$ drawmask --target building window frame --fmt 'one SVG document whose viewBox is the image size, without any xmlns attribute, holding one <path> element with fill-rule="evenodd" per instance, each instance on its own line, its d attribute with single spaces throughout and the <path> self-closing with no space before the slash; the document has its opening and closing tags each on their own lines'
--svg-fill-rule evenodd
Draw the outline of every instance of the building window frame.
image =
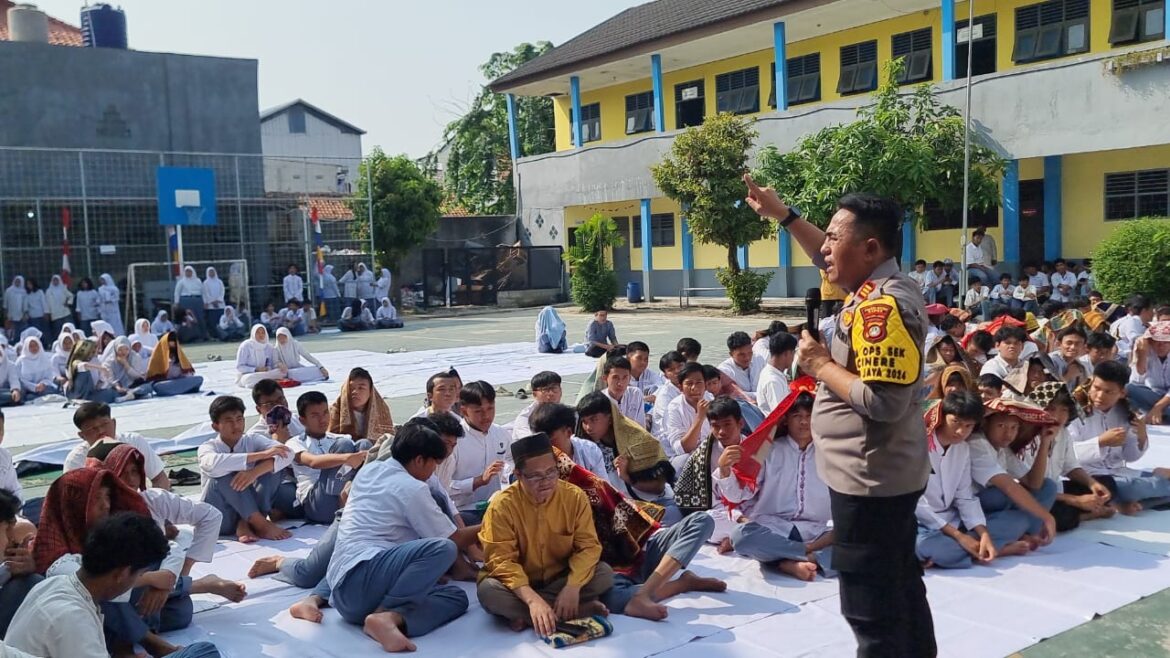
<svg viewBox="0 0 1170 658">
<path fill-rule="evenodd" d="M 653 213 L 650 218 L 651 222 L 651 248 L 666 247 L 672 247 L 676 245 L 675 234 L 675 218 L 674 213 Z M 632 248 L 640 250 L 643 246 L 643 240 L 640 216 L 634 216 L 630 218 Z"/>
<path fill-rule="evenodd" d="M 1104 174 L 1104 199 L 1103 216 L 1105 221 L 1124 221 L 1147 217 L 1170 216 L 1170 169 L 1160 168 L 1126 172 L 1112 172 Z"/>
<path fill-rule="evenodd" d="M 1089 0 L 1048 0 L 1050 1 L 1015 8 L 1015 38 L 1012 57 L 1013 62 L 1020 64 L 1048 60 L 1088 52 L 1091 40 Z"/>
<path fill-rule="evenodd" d="M 1165 22 L 1166 0 L 1112 0 L 1112 19 L 1109 40 L 1111 45 L 1130 44 L 1163 39 L 1165 35 Z"/>
<path fill-rule="evenodd" d="M 581 106 L 581 143 L 583 144 L 601 140 L 601 113 L 600 102 L 595 102 Z M 572 124 L 575 120 L 574 112 L 570 108 L 570 131 Z"/>
<path fill-rule="evenodd" d="M 307 134 L 306 117 L 306 113 L 303 107 L 295 105 L 288 109 L 287 116 L 288 129 L 290 134 Z"/>
<path fill-rule="evenodd" d="M 821 101 L 820 53 L 818 52 L 786 59 L 786 84 L 788 106 Z M 777 108 L 775 77 L 776 79 L 775 62 L 771 67 L 772 90 L 769 100 L 769 107 Z"/>
<path fill-rule="evenodd" d="M 932 31 L 930 27 L 920 29 L 893 35 L 891 39 L 893 59 L 904 58 L 903 66 L 898 76 L 897 81 L 899 85 L 913 84 L 933 79 L 933 56 Z"/>
<path fill-rule="evenodd" d="M 716 95 L 716 113 L 729 112 L 736 115 L 754 114 L 760 112 L 760 92 L 759 67 L 751 67 L 716 75 L 715 81 Z"/>
<path fill-rule="evenodd" d="M 626 112 L 625 133 L 630 135 L 648 132 L 653 132 L 656 128 L 654 106 L 654 94 L 652 90 L 625 96 L 625 103 Z"/>
<path fill-rule="evenodd" d="M 877 40 L 871 40 L 841 47 L 841 68 L 837 90 L 840 95 L 847 95 L 865 93 L 877 90 Z"/>
</svg>

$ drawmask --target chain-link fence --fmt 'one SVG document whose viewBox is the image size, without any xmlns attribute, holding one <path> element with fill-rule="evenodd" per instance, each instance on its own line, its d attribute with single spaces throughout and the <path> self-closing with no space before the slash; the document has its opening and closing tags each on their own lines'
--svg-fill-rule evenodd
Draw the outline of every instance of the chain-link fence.
<svg viewBox="0 0 1170 658">
<path fill-rule="evenodd" d="M 358 191 L 361 159 L 337 157 L 301 158 L 235 154 L 43 149 L 0 147 L 0 279 L 6 286 L 15 276 L 34 277 L 43 288 L 53 275 L 62 273 L 64 255 L 68 254 L 73 290 L 84 277 L 97 283 L 100 274 L 109 273 L 126 295 L 129 266 L 134 263 L 176 262 L 176 255 L 166 227 L 160 226 L 156 177 L 159 166 L 209 168 L 215 172 L 217 225 L 182 228 L 183 261 L 247 261 L 249 273 L 246 294 L 228 294 L 256 313 L 268 302 L 283 304 L 282 283 L 290 265 L 297 265 L 305 280 L 305 295 L 315 301 L 319 295 L 313 215 L 319 220 L 326 263 L 343 273 L 354 261 L 373 266 L 370 243 L 352 238 L 353 222 L 370 223 L 368 216 L 354 218 L 345 201 Z M 144 297 L 137 308 L 152 307 Z M 151 290 L 166 287 L 153 280 Z M 145 286 L 139 281 L 138 294 L 144 294 Z M 132 306 L 124 300 L 124 314 Z M 228 284 L 226 271 L 219 274 Z"/>
</svg>

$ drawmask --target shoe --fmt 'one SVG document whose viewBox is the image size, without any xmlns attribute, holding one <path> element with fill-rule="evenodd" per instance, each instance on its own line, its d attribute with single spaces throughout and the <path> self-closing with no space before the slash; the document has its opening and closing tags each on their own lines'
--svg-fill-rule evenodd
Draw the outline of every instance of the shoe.
<svg viewBox="0 0 1170 658">
<path fill-rule="evenodd" d="M 520 400 L 526 400 L 529 396 L 527 392 L 526 392 L 524 388 L 521 388 L 516 392 L 515 397 Z"/>
<path fill-rule="evenodd" d="M 513 393 L 501 385 L 496 387 L 495 392 L 497 396 L 508 397 L 513 396 Z"/>
<path fill-rule="evenodd" d="M 201 483 L 200 474 L 187 468 L 182 468 L 177 470 L 172 469 L 167 475 L 173 486 L 189 486 Z"/>
</svg>

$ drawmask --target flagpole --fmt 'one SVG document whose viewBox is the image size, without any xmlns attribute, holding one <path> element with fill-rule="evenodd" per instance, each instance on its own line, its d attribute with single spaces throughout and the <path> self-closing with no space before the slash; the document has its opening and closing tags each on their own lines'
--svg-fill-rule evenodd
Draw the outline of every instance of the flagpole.
<svg viewBox="0 0 1170 658">
<path fill-rule="evenodd" d="M 969 202 L 971 146 L 970 139 L 972 119 L 971 115 L 973 46 L 974 18 L 974 8 L 975 0 L 968 0 L 967 53 L 965 95 L 965 110 L 963 189 L 962 228 L 960 243 L 961 250 L 960 299 L 965 299 L 968 287 L 968 271 L 967 252 L 969 217 Z"/>
</svg>

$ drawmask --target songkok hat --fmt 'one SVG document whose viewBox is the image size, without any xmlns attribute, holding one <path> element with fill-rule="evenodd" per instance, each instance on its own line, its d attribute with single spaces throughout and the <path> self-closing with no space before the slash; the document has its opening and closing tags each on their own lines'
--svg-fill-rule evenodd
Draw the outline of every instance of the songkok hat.
<svg viewBox="0 0 1170 658">
<path fill-rule="evenodd" d="M 552 446 L 551 441 L 547 434 L 543 433 L 539 433 L 519 439 L 513 442 L 511 446 L 511 451 L 513 462 L 518 465 L 530 458 L 546 454 L 552 454 Z"/>
</svg>

